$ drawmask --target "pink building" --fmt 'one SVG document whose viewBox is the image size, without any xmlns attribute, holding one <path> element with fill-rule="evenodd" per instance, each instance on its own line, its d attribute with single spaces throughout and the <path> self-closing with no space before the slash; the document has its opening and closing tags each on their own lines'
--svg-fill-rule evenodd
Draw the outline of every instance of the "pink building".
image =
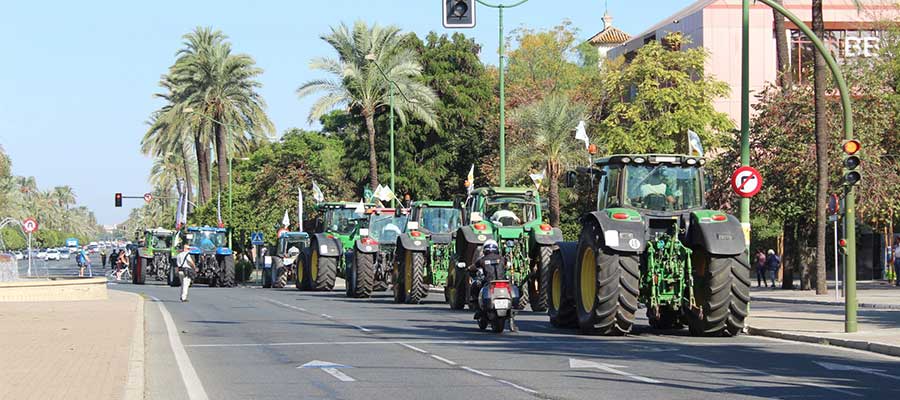
<svg viewBox="0 0 900 400">
<path fill-rule="evenodd" d="M 731 97 L 716 100 L 715 106 L 718 110 L 729 114 L 736 123 L 740 120 L 741 42 L 742 0 L 700 0 L 617 46 L 605 52 L 608 58 L 623 56 L 627 57 L 649 41 L 661 39 L 671 32 L 681 32 L 689 36 L 693 42 L 689 47 L 703 46 L 711 53 L 707 65 L 707 72 L 730 85 Z M 852 0 L 824 0 L 824 15 L 826 31 L 826 41 L 837 58 L 872 56 L 877 50 L 881 34 L 877 27 L 886 21 L 897 19 L 900 15 L 895 1 L 886 0 L 859 0 L 863 7 L 859 10 Z M 760 91 L 768 82 L 774 82 L 776 78 L 776 55 L 772 9 L 759 2 L 752 5 L 750 20 L 750 83 L 751 93 Z M 800 31 L 791 22 L 786 21 L 792 68 L 795 76 L 809 76 L 803 69 L 811 66 L 812 46 Z M 811 0 L 784 0 L 784 6 L 811 26 Z"/>
</svg>

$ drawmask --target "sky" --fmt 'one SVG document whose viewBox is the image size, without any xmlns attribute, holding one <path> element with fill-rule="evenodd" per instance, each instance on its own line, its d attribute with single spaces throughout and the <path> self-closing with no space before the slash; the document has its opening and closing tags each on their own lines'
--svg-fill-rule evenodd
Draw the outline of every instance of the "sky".
<svg viewBox="0 0 900 400">
<path fill-rule="evenodd" d="M 152 189 L 147 179 L 152 161 L 138 152 L 150 113 L 164 104 L 152 95 L 159 92 L 158 80 L 172 63 L 182 43 L 181 36 L 198 26 L 212 26 L 228 35 L 235 52 L 250 54 L 264 71 L 260 79 L 269 117 L 280 134 L 291 127 L 308 128 L 307 117 L 314 96 L 300 101 L 294 91 L 304 82 L 325 76 L 308 68 L 311 58 L 334 56 L 334 51 L 319 38 L 333 26 L 363 20 L 369 23 L 392 24 L 423 37 L 429 32 L 453 33 L 441 26 L 441 0 L 329 0 L 237 1 L 233 0 L 75 1 L 6 1 L 0 14 L 0 97 L 0 143 L 12 159 L 14 175 L 35 176 L 42 190 L 65 184 L 73 187 L 80 203 L 94 211 L 102 224 L 116 224 L 126 219 L 130 209 L 141 205 L 142 200 L 126 200 L 125 207 L 114 208 L 113 193 L 138 196 Z M 601 29 L 604 0 L 533 0 L 503 13 L 506 32 L 520 26 L 545 30 L 568 18 L 579 31 L 579 38 L 585 40 Z M 608 0 L 609 13 L 614 17 L 614 25 L 634 35 L 694 2 L 689 0 Z M 482 61 L 497 65 L 498 31 L 497 10 L 478 5 L 476 9 L 476 28 L 459 30 L 482 43 Z"/>
</svg>

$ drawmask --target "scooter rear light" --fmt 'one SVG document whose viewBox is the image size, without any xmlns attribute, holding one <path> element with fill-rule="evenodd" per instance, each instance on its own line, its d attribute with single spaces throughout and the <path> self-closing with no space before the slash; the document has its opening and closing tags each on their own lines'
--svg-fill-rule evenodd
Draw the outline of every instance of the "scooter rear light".
<svg viewBox="0 0 900 400">
<path fill-rule="evenodd" d="M 495 283 L 491 283 L 489 292 L 492 296 L 495 289 L 505 289 L 509 292 L 510 287 L 508 282 L 497 282 Z"/>
</svg>

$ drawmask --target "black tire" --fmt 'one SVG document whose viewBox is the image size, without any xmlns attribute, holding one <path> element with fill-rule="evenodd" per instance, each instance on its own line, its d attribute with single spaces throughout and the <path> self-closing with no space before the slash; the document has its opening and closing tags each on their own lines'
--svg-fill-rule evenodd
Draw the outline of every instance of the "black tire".
<svg viewBox="0 0 900 400">
<path fill-rule="evenodd" d="M 355 252 L 352 265 L 350 267 L 350 273 L 347 277 L 348 295 L 355 298 L 367 298 L 371 295 L 374 285 L 374 270 L 375 254 L 371 254 Z"/>
<path fill-rule="evenodd" d="M 407 268 L 407 256 L 409 251 L 402 247 L 398 242 L 398 246 L 396 250 L 396 253 L 403 256 L 398 257 L 396 264 L 392 273 L 394 274 L 393 279 L 394 284 L 392 290 L 394 303 L 400 304 L 405 303 L 407 294 L 405 272 Z"/>
<path fill-rule="evenodd" d="M 284 266 L 279 269 L 273 271 L 276 271 L 276 278 L 273 284 L 273 288 L 283 288 L 287 286 L 290 275 L 290 270 L 288 269 L 293 267 L 292 266 L 284 267 Z"/>
<path fill-rule="evenodd" d="M 146 258 L 138 257 L 135 262 L 132 274 L 132 283 L 141 285 L 145 284 L 145 277 L 147 260 Z"/>
<path fill-rule="evenodd" d="M 548 312 L 551 325 L 560 328 L 578 328 L 578 319 L 575 302 L 571 296 L 572 290 L 569 283 L 565 278 L 569 275 L 563 270 L 567 267 L 561 250 L 557 250 L 553 254 L 550 261 L 550 284 L 548 287 Z M 574 256 L 573 259 L 568 261 L 574 262 Z M 573 267 L 570 263 L 569 268 Z"/>
<path fill-rule="evenodd" d="M 167 284 L 171 287 L 181 287 L 181 280 L 178 274 L 177 269 L 174 265 L 170 266 L 167 280 Z"/>
<path fill-rule="evenodd" d="M 624 335 L 630 331 L 635 319 L 634 314 L 638 307 L 639 275 L 639 259 L 637 255 L 617 252 L 601 244 L 602 232 L 598 225 L 591 223 L 582 228 L 578 246 L 578 257 L 575 264 L 574 285 L 574 294 L 579 327 L 583 333 L 610 335 Z"/>
<path fill-rule="evenodd" d="M 234 259 L 232 255 L 222 256 L 221 265 L 222 270 L 221 285 L 223 287 L 235 287 L 235 270 Z"/>
<path fill-rule="evenodd" d="M 505 327 L 506 323 L 506 319 L 498 317 L 490 321 L 491 328 L 492 332 L 497 333 L 502 333 Z"/>
<path fill-rule="evenodd" d="M 489 322 L 486 317 L 482 317 L 478 319 L 477 323 L 480 330 L 486 330 L 487 327 Z"/>
<path fill-rule="evenodd" d="M 419 304 L 427 297 L 428 291 L 428 286 L 425 282 L 425 253 L 421 252 L 410 252 L 410 265 L 411 269 L 405 278 L 412 280 L 407 287 L 406 300 L 407 304 Z"/>
<path fill-rule="evenodd" d="M 456 310 L 461 310 L 465 308 L 467 300 L 467 290 L 465 282 L 467 278 L 465 270 L 462 270 L 455 265 L 451 265 L 448 272 L 447 281 L 444 288 L 445 298 L 451 309 Z"/>
<path fill-rule="evenodd" d="M 649 324 L 652 328 L 666 330 L 684 328 L 679 319 L 679 311 L 668 307 L 663 307 L 659 309 L 659 314 L 657 315 L 654 311 L 649 308 L 647 310 L 647 315 L 649 322 Z"/>
<path fill-rule="evenodd" d="M 281 266 L 281 259 L 277 257 L 271 257 L 271 265 L 270 269 L 262 269 L 263 273 L 262 274 L 263 288 L 271 288 L 274 280 L 272 271 L 274 271 Z"/>
<path fill-rule="evenodd" d="M 693 336 L 736 336 L 744 330 L 744 322 L 748 312 L 750 277 L 749 255 L 746 251 L 738 256 L 714 256 L 702 251 L 695 251 L 695 255 L 693 265 L 695 273 L 695 300 L 701 307 L 702 315 L 692 312 L 688 313 L 689 328 Z"/>
<path fill-rule="evenodd" d="M 550 258 L 552 254 L 552 246 L 539 246 L 533 258 L 533 278 L 528 282 L 529 298 L 531 301 L 531 310 L 537 312 L 543 312 L 547 310 L 548 304 L 548 290 L 551 278 L 550 271 Z"/>
<path fill-rule="evenodd" d="M 516 309 L 523 310 L 529 306 L 530 302 L 530 292 L 527 286 L 519 285 L 517 288 L 520 295 L 518 303 Z"/>
<path fill-rule="evenodd" d="M 386 279 L 384 280 L 375 280 L 373 284 L 373 292 L 381 292 L 386 291 L 390 289 L 390 285 Z"/>
<path fill-rule="evenodd" d="M 338 270 L 338 263 L 339 259 L 335 257 L 320 256 L 318 242 L 313 242 L 310 251 L 307 261 L 309 265 L 308 270 L 310 278 L 312 290 L 321 291 L 329 291 L 333 290 Z"/>
</svg>

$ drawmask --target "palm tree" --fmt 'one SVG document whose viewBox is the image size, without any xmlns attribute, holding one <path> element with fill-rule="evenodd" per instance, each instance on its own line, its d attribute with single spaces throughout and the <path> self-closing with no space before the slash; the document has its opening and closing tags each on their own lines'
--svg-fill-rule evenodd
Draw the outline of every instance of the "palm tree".
<svg viewBox="0 0 900 400">
<path fill-rule="evenodd" d="M 585 153 L 580 142 L 574 139 L 573 132 L 580 121 L 586 119 L 587 111 L 585 106 L 574 103 L 564 95 L 554 94 L 534 103 L 519 107 L 513 111 L 512 119 L 520 125 L 527 136 L 520 145 L 513 149 L 510 159 L 517 161 L 512 171 L 514 175 L 524 175 L 524 171 L 537 167 L 538 169 L 545 168 L 545 178 L 548 182 L 548 198 L 550 206 L 550 223 L 555 227 L 560 226 L 560 206 L 558 180 L 562 173 L 562 166 L 583 162 Z"/>
<path fill-rule="evenodd" d="M 169 100 L 168 104 L 152 114 L 149 123 L 150 127 L 146 133 L 141 143 L 141 150 L 144 154 L 159 158 L 175 154 L 182 163 L 182 170 L 180 176 L 184 181 L 188 200 L 193 202 L 193 178 L 195 174 L 194 170 L 191 166 L 193 162 L 197 161 L 194 155 L 194 138 L 188 125 L 188 115 L 184 112 L 182 107 L 172 103 L 174 96 L 169 78 L 165 75 L 159 84 L 169 90 L 165 93 L 156 95 Z M 201 202 L 209 198 L 205 197 Z"/>
<path fill-rule="evenodd" d="M 790 65 L 785 23 L 785 17 L 777 11 L 773 9 L 773 22 L 775 34 L 777 69 L 778 75 L 777 84 L 784 90 L 788 90 L 792 83 L 792 78 L 789 66 Z M 777 4 L 782 5 L 783 0 L 774 0 Z"/>
<path fill-rule="evenodd" d="M 226 187 L 228 180 L 227 162 L 229 152 L 245 150 L 274 134 L 274 126 L 265 113 L 266 104 L 257 91 L 262 85 L 257 79 L 263 70 L 255 66 L 253 58 L 245 54 L 232 54 L 230 43 L 222 32 L 208 27 L 199 27 L 184 36 L 186 46 L 178 52 L 179 57 L 172 69 L 171 77 L 176 86 L 177 101 L 200 115 L 190 115 L 194 120 L 192 125 L 199 127 L 201 131 L 212 130 L 218 170 L 219 189 Z M 203 159 L 208 148 L 197 136 L 195 140 L 198 160 Z M 203 185 L 204 168 L 198 164 Z"/>
<path fill-rule="evenodd" d="M 385 109 L 389 104 L 390 83 L 384 76 L 395 83 L 402 95 L 394 95 L 394 109 L 403 125 L 410 115 L 438 130 L 436 117 L 433 107 L 438 98 L 431 89 L 417 79 L 421 76 L 422 67 L 412 49 L 404 46 L 399 27 L 393 26 L 382 27 L 376 24 L 370 27 L 358 20 L 351 29 L 343 23 L 321 38 L 334 48 L 339 58 L 321 58 L 312 60 L 309 67 L 329 73 L 333 79 L 319 79 L 308 81 L 297 89 L 298 96 L 302 98 L 318 92 L 325 92 L 314 104 L 308 116 L 308 121 L 313 122 L 336 107 L 346 106 L 363 117 L 367 127 L 369 150 L 369 182 L 373 190 L 378 184 L 374 118 L 377 111 Z M 377 67 L 383 71 L 384 77 Z M 371 62 L 368 57 L 374 58 Z"/>
<path fill-rule="evenodd" d="M 75 203 L 76 199 L 76 196 L 73 189 L 70 186 L 66 185 L 64 186 L 58 186 L 52 189 L 52 193 L 61 208 L 62 207 L 68 209 L 69 206 Z"/>
</svg>

